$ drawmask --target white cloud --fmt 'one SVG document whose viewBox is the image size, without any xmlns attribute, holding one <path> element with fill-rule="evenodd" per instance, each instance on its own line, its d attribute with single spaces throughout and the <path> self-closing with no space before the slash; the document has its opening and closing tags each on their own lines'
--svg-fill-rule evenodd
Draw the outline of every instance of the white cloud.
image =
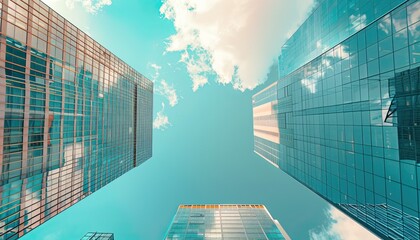
<svg viewBox="0 0 420 240">
<path fill-rule="evenodd" d="M 310 231 L 309 235 L 311 240 L 328 240 L 332 239 L 337 240 L 352 240 L 356 239 L 371 240 L 378 240 L 378 238 L 353 220 L 334 207 L 331 206 L 326 214 L 327 214 L 331 221 L 327 226 L 322 226 L 321 229 L 315 230 Z"/>
<path fill-rule="evenodd" d="M 309 90 L 309 92 L 313 94 L 316 93 L 316 88 L 317 80 L 315 79 L 306 79 L 306 78 L 301 80 L 301 84 Z"/>
<path fill-rule="evenodd" d="M 187 50 L 181 55 L 181 59 L 180 61 L 186 64 L 187 70 L 193 82 L 193 86 L 192 88 L 195 93 L 198 89 L 208 83 L 208 79 L 206 75 L 211 72 L 210 60 L 208 54 L 206 54 L 205 50 L 201 48 L 196 48 L 194 54 L 189 54 Z"/>
<path fill-rule="evenodd" d="M 173 107 L 178 103 L 178 99 L 179 99 L 175 89 L 173 85 L 168 84 L 165 80 L 158 81 L 158 80 L 160 76 L 160 71 L 162 68 L 161 66 L 154 63 L 149 63 L 148 66 L 154 70 L 154 72 L 152 76 L 152 81 L 156 83 L 156 93 L 164 97 L 168 100 L 170 106 Z"/>
<path fill-rule="evenodd" d="M 149 63 L 148 66 L 154 70 L 154 72 L 152 76 L 152 81 L 154 82 L 159 78 L 160 74 L 160 70 L 162 67 L 154 63 Z"/>
<path fill-rule="evenodd" d="M 267 73 L 275 58 L 279 55 L 281 48 L 287 37 L 288 33 L 292 32 L 306 15 L 314 0 L 298 0 L 294 1 L 268 0 L 257 1 L 253 0 L 205 0 L 163 0 L 163 4 L 160 10 L 164 17 L 172 21 L 176 30 L 176 34 L 170 36 L 167 51 L 183 51 L 181 62 L 185 63 L 188 71 L 193 81 L 193 91 L 207 84 L 209 75 L 215 75 L 218 82 L 222 84 L 231 84 L 235 89 L 244 90 L 253 88 L 265 81 Z"/>
<path fill-rule="evenodd" d="M 165 80 L 161 80 L 156 88 L 156 93 L 166 98 L 168 101 L 171 107 L 174 107 L 178 102 L 178 97 L 175 89 L 173 85 L 169 85 Z"/>
<path fill-rule="evenodd" d="M 91 13 L 95 13 L 102 9 L 102 8 L 106 6 L 110 6 L 112 4 L 112 0 L 66 0 L 65 2 L 67 7 L 71 9 L 73 9 L 74 8 L 76 3 L 80 3 L 84 8 L 87 12 Z"/>
<path fill-rule="evenodd" d="M 172 84 L 168 84 L 164 79 L 160 80 L 160 71 L 162 68 L 161 66 L 154 63 L 148 63 L 148 67 L 153 69 L 154 73 L 152 75 L 152 80 L 155 84 L 155 93 L 166 98 L 170 106 L 173 107 L 178 103 L 178 96 L 176 90 Z M 158 112 L 156 117 L 153 122 L 153 128 L 163 130 L 168 128 L 171 124 L 168 117 L 164 112 L 165 105 L 162 101 L 162 109 Z"/>
<path fill-rule="evenodd" d="M 166 104 L 162 103 L 162 109 L 158 112 L 156 117 L 153 122 L 153 128 L 156 129 L 163 130 L 168 128 L 171 124 L 169 121 L 168 117 L 166 116 L 164 112 L 165 105 Z"/>
<path fill-rule="evenodd" d="M 92 20 L 90 15 L 92 15 L 87 11 L 85 11 L 82 5 L 72 5 L 76 8 L 70 9 L 67 5 L 65 0 L 42 0 L 42 1 L 54 10 L 56 11 L 76 26 L 84 31 L 85 31 L 88 35 L 90 31 L 89 27 L 90 23 Z"/>
<path fill-rule="evenodd" d="M 366 21 L 367 19 L 366 14 L 360 15 L 361 14 L 353 15 L 353 13 L 350 17 L 350 21 L 352 25 L 352 28 L 356 31 L 358 31 L 366 27 Z"/>
</svg>

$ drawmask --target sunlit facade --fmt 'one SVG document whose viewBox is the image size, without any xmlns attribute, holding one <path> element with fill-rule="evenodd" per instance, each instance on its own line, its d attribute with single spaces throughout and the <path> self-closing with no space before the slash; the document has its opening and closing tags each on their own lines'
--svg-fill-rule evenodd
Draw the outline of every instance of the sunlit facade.
<svg viewBox="0 0 420 240">
<path fill-rule="evenodd" d="M 279 122 L 277 104 L 277 81 L 253 96 L 253 122 L 254 144 L 254 152 L 267 161 L 277 167 L 279 163 L 279 153 L 280 133 L 278 124 Z"/>
<path fill-rule="evenodd" d="M 0 145 L 0 239 L 16 239 L 151 157 L 152 151 L 152 115 L 153 83 L 143 76 L 51 9 L 38 0 L 0 0 Z"/>
<path fill-rule="evenodd" d="M 223 205 L 180 205 L 171 225 L 167 233 L 166 240 L 201 239 L 250 239 L 291 240 L 277 220 L 273 219 L 264 205 L 227 205 Z"/>
<path fill-rule="evenodd" d="M 289 52 L 278 59 L 287 59 L 288 66 L 281 65 L 287 60 L 279 60 L 280 77 L 274 89 L 265 89 L 253 96 L 255 151 L 354 219 L 383 239 L 419 239 L 420 159 L 420 2 L 415 0 L 405 1 L 342 1 L 324 0 L 304 24 L 286 44 Z M 261 126 L 270 127 L 270 132 L 279 132 L 279 139 L 271 140 L 255 133 Z M 265 106 L 270 108 L 264 118 L 255 114 Z M 319 41 L 324 45 L 320 51 L 308 46 Z M 353 18 L 349 11 L 356 11 L 358 18 Z M 343 6 L 331 12 L 331 6 Z"/>
</svg>

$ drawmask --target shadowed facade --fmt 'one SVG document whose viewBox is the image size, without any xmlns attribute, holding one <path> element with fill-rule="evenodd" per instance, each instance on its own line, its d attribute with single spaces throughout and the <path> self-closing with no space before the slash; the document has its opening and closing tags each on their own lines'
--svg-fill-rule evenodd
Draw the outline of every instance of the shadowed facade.
<svg viewBox="0 0 420 240">
<path fill-rule="evenodd" d="M 420 169 L 420 79 L 420 1 L 346 1 L 322 0 L 308 19 L 286 43 L 279 58 L 279 81 L 253 96 L 254 118 L 254 139 L 256 152 L 338 208 L 368 229 L 383 239 L 418 239 L 420 235 L 419 229 Z M 255 133 L 261 126 L 270 127 L 270 132 L 279 132 L 279 140 Z M 262 120 L 258 110 L 264 107 L 267 111 Z"/>
</svg>

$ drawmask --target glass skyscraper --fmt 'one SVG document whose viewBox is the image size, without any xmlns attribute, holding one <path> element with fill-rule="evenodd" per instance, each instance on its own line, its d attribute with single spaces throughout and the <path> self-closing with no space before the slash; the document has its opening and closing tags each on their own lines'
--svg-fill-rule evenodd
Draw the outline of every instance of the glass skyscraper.
<svg viewBox="0 0 420 240">
<path fill-rule="evenodd" d="M 254 149 L 256 153 L 306 186 L 383 239 L 419 239 L 420 177 L 420 2 L 416 0 L 369 0 L 361 1 L 321 0 L 312 14 L 286 43 L 279 58 L 278 80 L 253 96 L 254 140 Z"/>
<path fill-rule="evenodd" d="M 110 233 L 104 233 L 94 232 L 90 232 L 85 235 L 85 236 L 80 239 L 83 240 L 114 240 L 114 234 Z"/>
<path fill-rule="evenodd" d="M 264 205 L 258 205 L 224 204 L 222 205 L 180 205 L 171 225 L 167 233 L 166 240 L 201 239 L 259 239 L 282 240 L 291 240 L 277 220 L 274 220 Z"/>
<path fill-rule="evenodd" d="M 38 0 L 0 0 L 0 178 L 0 239 L 16 239 L 148 159 L 152 154 L 152 117 L 153 83 L 125 63 L 43 3 Z"/>
</svg>

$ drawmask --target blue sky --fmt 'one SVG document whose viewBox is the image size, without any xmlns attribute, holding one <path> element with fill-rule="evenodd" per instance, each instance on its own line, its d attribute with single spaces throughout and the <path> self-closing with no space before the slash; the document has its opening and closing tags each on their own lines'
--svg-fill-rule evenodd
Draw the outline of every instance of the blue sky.
<svg viewBox="0 0 420 240">
<path fill-rule="evenodd" d="M 246 0 L 237 1 L 161 0 L 48 0 L 44 1 L 123 60 L 155 82 L 153 157 L 141 166 L 131 171 L 42 225 L 25 236 L 22 240 L 37 239 L 79 239 L 88 231 L 114 232 L 117 239 L 127 240 L 131 239 L 154 240 L 163 238 L 179 204 L 236 203 L 264 203 L 273 216 L 278 220 L 293 239 L 374 239 L 369 233 L 300 184 L 253 153 L 252 116 L 251 96 L 262 87 L 269 68 L 283 43 L 303 19 L 313 4 L 311 0 L 285 1 L 270 0 L 258 1 Z"/>
</svg>

